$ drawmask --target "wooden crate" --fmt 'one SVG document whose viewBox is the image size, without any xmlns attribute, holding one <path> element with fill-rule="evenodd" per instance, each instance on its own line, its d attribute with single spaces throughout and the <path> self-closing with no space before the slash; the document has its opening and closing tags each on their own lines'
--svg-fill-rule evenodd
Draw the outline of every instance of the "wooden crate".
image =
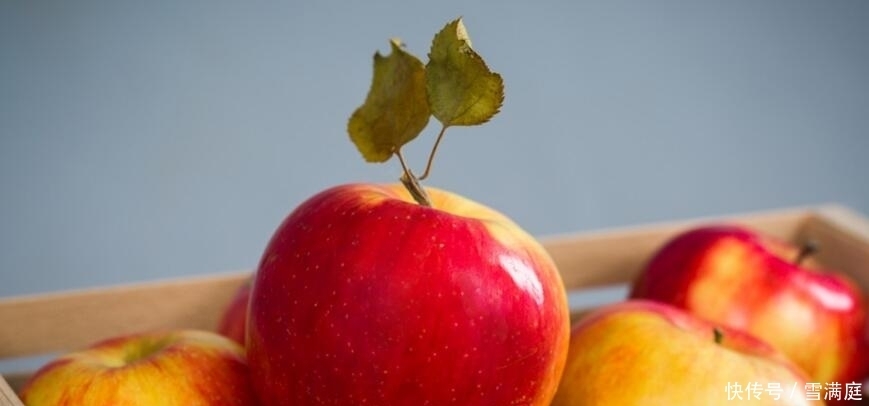
<svg viewBox="0 0 869 406">
<path fill-rule="evenodd" d="M 149 329 L 186 328 L 213 329 L 222 310 L 250 271 L 105 288 L 15 297 L 0 298 L 0 360 L 58 353 L 84 347 L 103 338 Z M 818 240 L 823 248 L 816 258 L 823 264 L 851 275 L 865 291 L 869 291 L 869 219 L 841 205 L 826 205 L 712 218 L 704 218 L 626 228 L 545 237 L 541 240 L 559 267 L 566 287 L 572 292 L 625 284 L 632 280 L 653 251 L 676 233 L 694 225 L 712 222 L 733 222 L 743 224 L 778 237 L 799 243 L 808 239 Z M 32 371 L 6 373 L 0 380 L 0 406 L 22 405 L 14 393 Z"/>
</svg>

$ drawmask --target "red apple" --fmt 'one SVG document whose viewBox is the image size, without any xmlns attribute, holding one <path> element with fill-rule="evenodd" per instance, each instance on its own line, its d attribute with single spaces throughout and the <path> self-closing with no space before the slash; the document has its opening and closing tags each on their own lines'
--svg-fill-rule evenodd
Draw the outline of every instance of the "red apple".
<svg viewBox="0 0 869 406">
<path fill-rule="evenodd" d="M 182 330 L 121 336 L 100 342 L 87 349 L 66 354 L 40 368 L 24 385 L 20 394 L 21 400 L 28 406 L 52 405 L 143 405 L 186 405 L 255 405 L 255 399 L 243 350 L 239 345 L 225 337 L 208 331 Z"/>
<path fill-rule="evenodd" d="M 417 204 L 401 185 L 348 184 L 322 191 L 298 206 L 279 226 L 264 252 L 256 274 L 250 301 L 247 341 L 252 380 L 263 405 L 530 405 L 548 405 L 561 375 L 569 336 L 569 316 L 564 288 L 554 263 L 539 243 L 502 214 L 463 197 L 433 188 L 427 188 L 432 207 Z"/>
<path fill-rule="evenodd" d="M 688 230 L 678 235 L 662 247 L 651 259 L 633 286 L 630 297 L 651 299 L 672 304 L 717 323 L 744 330 L 770 343 L 783 352 L 808 373 L 816 383 L 840 383 L 861 382 L 869 367 L 867 337 L 867 313 L 862 293 L 854 283 L 839 272 L 820 269 L 812 260 L 802 261 L 801 249 L 795 245 L 766 236 L 747 228 L 724 225 L 709 225 Z"/>
<path fill-rule="evenodd" d="M 251 279 L 249 278 L 239 286 L 230 302 L 225 307 L 220 317 L 216 331 L 221 334 L 232 339 L 241 345 L 245 345 L 245 333 L 247 317 L 247 310 L 251 287 Z"/>
<path fill-rule="evenodd" d="M 618 406 L 649 405 L 731 405 L 744 402 L 756 405 L 807 405 L 806 374 L 783 355 L 764 342 L 743 332 L 715 325 L 673 306 L 646 300 L 628 300 L 601 307 L 581 319 L 572 328 L 567 364 L 552 406 L 588 406 L 595 405 Z"/>
</svg>

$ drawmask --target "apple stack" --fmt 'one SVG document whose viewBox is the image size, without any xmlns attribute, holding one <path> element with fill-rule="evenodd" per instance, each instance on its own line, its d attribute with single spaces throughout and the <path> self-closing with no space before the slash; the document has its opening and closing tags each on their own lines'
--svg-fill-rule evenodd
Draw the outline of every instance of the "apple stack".
<svg viewBox="0 0 869 406">
<path fill-rule="evenodd" d="M 659 248 L 634 281 L 626 300 L 602 307 L 573 325 L 568 363 L 554 405 L 633 405 L 657 403 L 723 405 L 738 401 L 772 405 L 817 403 L 848 404 L 862 400 L 862 384 L 869 374 L 869 333 L 864 293 L 843 273 L 823 268 L 811 255 L 819 248 L 809 240 L 801 246 L 767 236 L 744 226 L 729 224 L 706 224 L 683 231 Z M 612 390 L 616 376 L 629 390 Z"/>
</svg>

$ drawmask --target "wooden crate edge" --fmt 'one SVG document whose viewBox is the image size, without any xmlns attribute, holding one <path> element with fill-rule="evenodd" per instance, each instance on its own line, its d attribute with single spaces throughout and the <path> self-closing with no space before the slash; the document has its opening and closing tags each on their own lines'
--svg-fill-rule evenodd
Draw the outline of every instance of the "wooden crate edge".
<svg viewBox="0 0 869 406">
<path fill-rule="evenodd" d="M 98 288 L 11 297 L 0 299 L 0 325 L 9 327 L 0 331 L 0 359 L 34 355 L 83 347 L 92 343 L 97 339 L 144 330 L 157 330 L 178 327 L 211 329 L 215 327 L 219 312 L 212 309 L 215 303 L 228 303 L 237 288 L 249 275 L 248 271 L 147 282 L 139 284 L 128 284 Z M 136 307 L 146 308 L 147 312 L 131 316 L 123 311 Z M 26 325 L 27 329 L 15 328 Z"/>
<path fill-rule="evenodd" d="M 4 377 L 0 376 L 0 406 L 23 406 L 23 404 Z"/>
</svg>

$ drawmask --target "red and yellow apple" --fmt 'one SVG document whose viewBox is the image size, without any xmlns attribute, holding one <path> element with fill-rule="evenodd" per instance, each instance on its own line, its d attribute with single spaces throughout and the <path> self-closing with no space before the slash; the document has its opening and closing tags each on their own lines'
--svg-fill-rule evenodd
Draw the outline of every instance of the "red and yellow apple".
<svg viewBox="0 0 869 406">
<path fill-rule="evenodd" d="M 715 325 L 673 306 L 646 300 L 628 300 L 602 306 L 581 319 L 572 328 L 567 364 L 552 406 L 589 406 L 594 405 L 617 406 L 650 405 L 731 405 L 735 402 L 757 405 L 809 405 L 805 389 L 806 374 L 782 354 L 764 342 L 741 331 Z"/>
<path fill-rule="evenodd" d="M 229 303 L 224 308 L 217 326 L 216 331 L 221 334 L 232 339 L 241 345 L 245 345 L 245 335 L 248 303 L 251 289 L 251 279 L 249 278 L 238 287 Z"/>
<path fill-rule="evenodd" d="M 324 190 L 301 204 L 281 224 L 266 247 L 255 275 L 248 314 L 247 347 L 253 383 L 263 405 L 509 405 L 548 405 L 556 389 L 565 360 L 569 333 L 569 317 L 564 287 L 554 263 L 539 243 L 504 215 L 461 196 L 429 187 L 430 207 L 416 203 L 402 185 L 347 184 Z"/>
<path fill-rule="evenodd" d="M 43 366 L 25 384 L 19 394 L 26 406 L 94 405 L 160 405 L 173 406 L 214 405 L 247 406 L 256 404 L 243 348 L 229 339 L 212 332 L 193 330 L 178 330 L 121 336 L 102 341 L 86 349 L 65 354 Z"/>
<path fill-rule="evenodd" d="M 650 299 L 671 304 L 714 322 L 746 331 L 772 344 L 805 370 L 812 379 L 819 383 L 836 382 L 842 384 L 861 381 L 869 367 L 866 357 L 869 352 L 866 304 L 859 288 L 849 279 L 839 272 L 821 269 L 811 258 L 802 261 L 801 247 L 759 233 L 748 228 L 730 225 L 707 225 L 687 230 L 677 235 L 656 252 L 633 285 L 629 297 Z"/>
</svg>

